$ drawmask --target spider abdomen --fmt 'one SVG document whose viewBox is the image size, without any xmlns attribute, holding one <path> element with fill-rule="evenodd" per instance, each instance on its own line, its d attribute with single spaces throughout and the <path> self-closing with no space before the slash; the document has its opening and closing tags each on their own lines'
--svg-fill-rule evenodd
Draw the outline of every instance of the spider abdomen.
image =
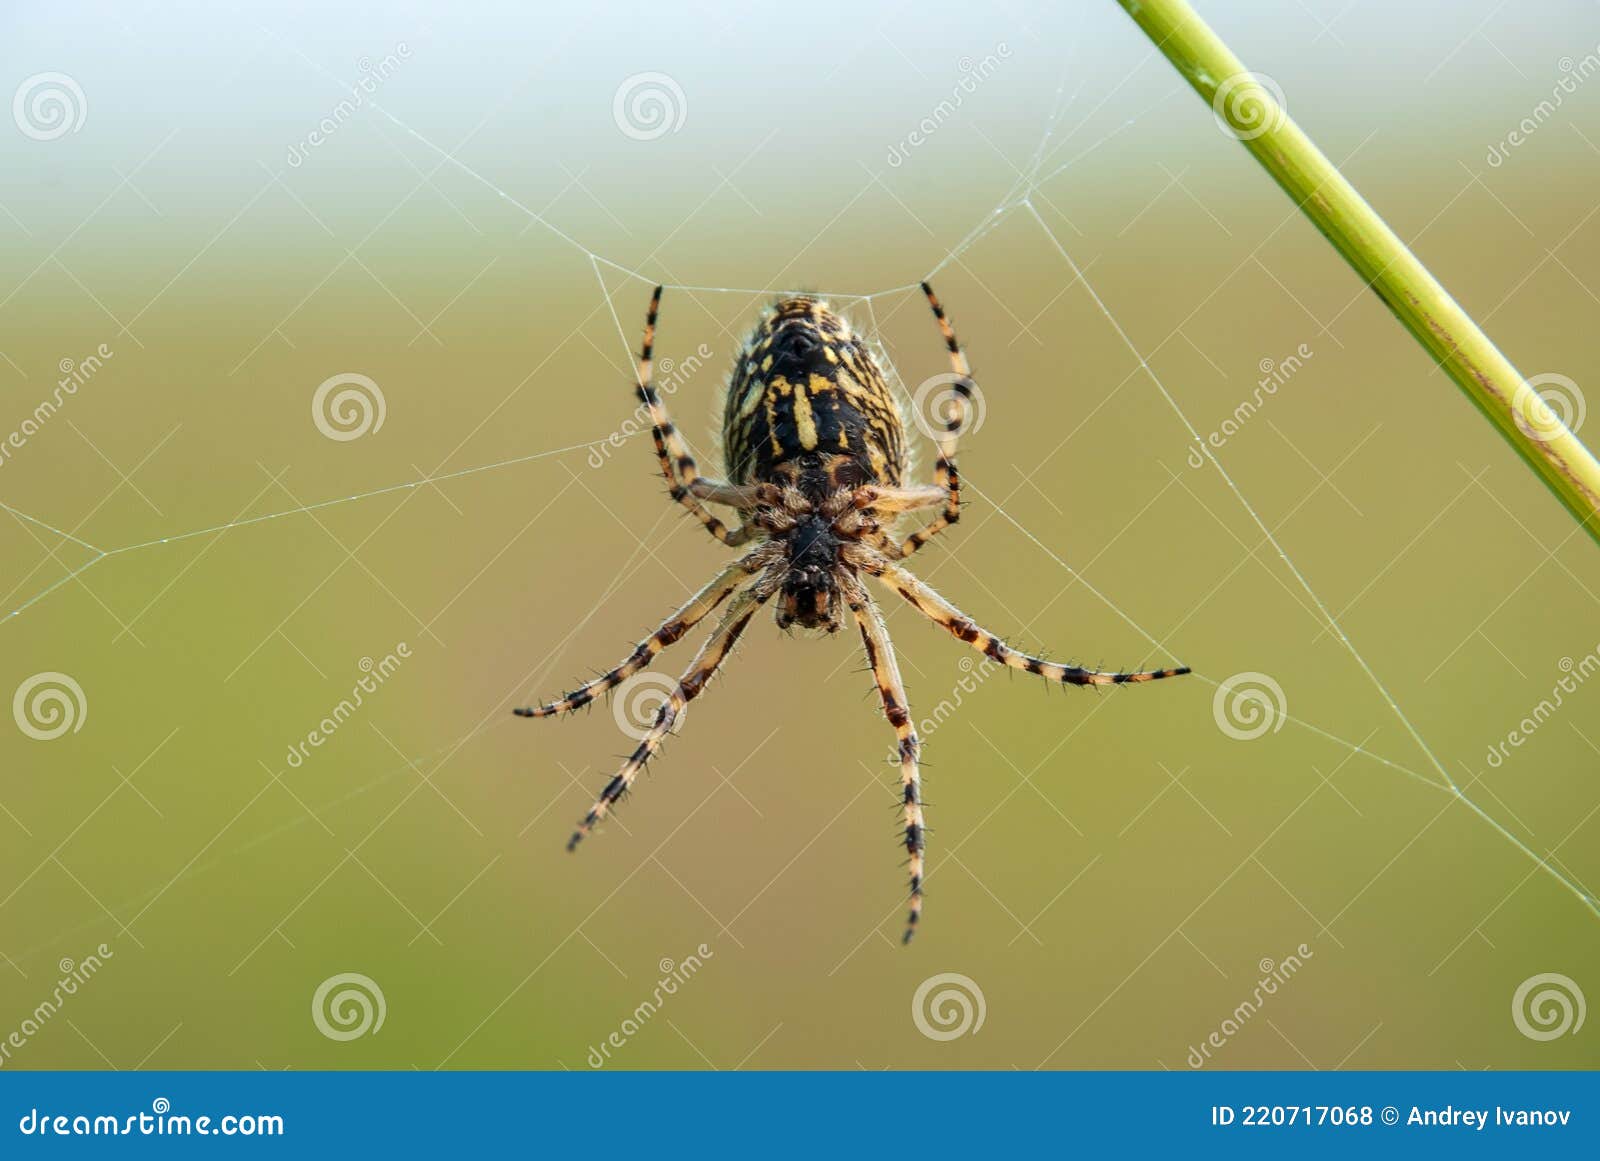
<svg viewBox="0 0 1600 1161">
<path fill-rule="evenodd" d="M 730 483 L 775 482 L 830 489 L 875 483 L 898 487 L 904 475 L 904 430 L 893 396 L 868 347 L 823 302 L 806 296 L 782 299 L 767 311 L 737 360 L 729 384 L 722 429 Z"/>
</svg>

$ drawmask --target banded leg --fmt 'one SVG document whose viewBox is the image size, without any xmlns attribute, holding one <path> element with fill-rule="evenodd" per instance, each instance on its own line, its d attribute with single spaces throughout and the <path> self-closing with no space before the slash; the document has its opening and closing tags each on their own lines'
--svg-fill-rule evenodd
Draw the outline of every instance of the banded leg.
<svg viewBox="0 0 1600 1161">
<path fill-rule="evenodd" d="M 969 366 L 940 302 L 929 284 L 923 281 L 921 287 L 928 300 L 948 350 L 953 375 L 952 390 L 956 412 L 945 420 L 945 429 L 937 439 L 938 455 L 935 465 L 935 485 L 945 493 L 945 510 L 941 515 L 909 536 L 901 543 L 899 556 L 908 557 L 946 528 L 956 523 L 960 516 L 960 481 L 956 458 L 958 435 L 966 424 L 973 386 Z"/>
<path fill-rule="evenodd" d="M 660 709 L 647 733 L 616 775 L 611 779 L 569 840 L 567 849 L 572 852 L 629 790 L 639 772 L 656 751 L 687 703 L 700 694 L 727 656 L 754 614 L 771 595 L 771 587 L 759 586 L 739 592 L 724 613 L 716 628 Z"/>
<path fill-rule="evenodd" d="M 765 554 L 758 550 L 741 558 L 724 570 L 635 647 L 628 657 L 608 672 L 580 686 L 556 700 L 537 706 L 516 707 L 513 711 L 517 716 L 529 718 L 551 717 L 583 707 L 650 665 L 658 654 L 678 640 L 761 569 Z"/>
<path fill-rule="evenodd" d="M 921 914 L 924 871 L 925 829 L 918 762 L 920 745 L 911 716 L 892 643 L 880 611 L 863 591 L 850 599 L 850 608 L 857 624 L 882 702 L 886 718 L 896 731 L 902 786 L 904 837 L 910 881 L 908 920 L 902 942 L 910 942 Z"/>
<path fill-rule="evenodd" d="M 685 506 L 715 538 L 724 543 L 738 544 L 749 538 L 749 532 L 742 537 L 730 533 L 726 525 L 696 499 L 690 488 L 701 479 L 696 464 L 667 412 L 654 383 L 653 345 L 663 287 L 657 285 L 651 297 L 637 373 L 637 396 L 647 410 L 652 426 L 652 435 L 660 466 L 673 500 Z"/>
<path fill-rule="evenodd" d="M 729 506 L 740 512 L 743 518 L 741 526 L 729 532 L 724 542 L 730 546 L 737 546 L 745 543 L 760 530 L 760 525 L 752 521 L 751 515 L 756 509 L 781 503 L 783 496 L 782 489 L 772 484 L 733 485 L 699 476 L 689 487 L 690 495 L 699 500 Z"/>
<path fill-rule="evenodd" d="M 1060 683 L 1074 685 L 1103 685 L 1144 682 L 1190 673 L 1189 667 L 1131 672 L 1110 672 L 1063 665 L 1025 654 L 1006 645 L 994 635 L 981 627 L 909 571 L 884 561 L 881 566 L 867 566 L 881 582 L 904 598 L 928 619 L 1001 664 L 1035 674 Z"/>
</svg>

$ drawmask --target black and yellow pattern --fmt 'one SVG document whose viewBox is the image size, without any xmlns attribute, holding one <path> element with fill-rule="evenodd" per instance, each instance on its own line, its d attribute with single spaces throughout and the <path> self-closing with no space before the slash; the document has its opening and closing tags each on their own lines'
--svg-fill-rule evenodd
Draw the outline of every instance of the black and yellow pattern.
<svg viewBox="0 0 1600 1161">
<path fill-rule="evenodd" d="M 730 378 L 723 422 L 723 437 L 729 480 L 735 484 L 783 479 L 830 488 L 861 486 L 872 482 L 898 487 L 904 476 L 905 435 L 903 423 L 888 384 L 868 348 L 828 303 L 808 296 L 782 299 L 764 313 L 756 330 L 742 350 Z"/>
<path fill-rule="evenodd" d="M 645 735 L 580 823 L 568 844 L 573 850 L 629 791 L 687 705 L 706 688 L 759 608 L 772 602 L 779 626 L 838 631 L 847 612 L 859 630 L 885 716 L 896 732 L 904 842 L 910 879 L 909 941 L 921 916 L 926 835 L 919 768 L 920 745 L 887 627 L 861 578 L 875 578 L 926 618 L 999 663 L 1063 684 L 1093 686 L 1145 682 L 1189 673 L 1188 667 L 1121 673 L 1064 665 L 1014 651 L 899 564 L 960 518 L 961 502 L 957 444 L 975 393 L 967 362 L 938 298 L 922 284 L 949 354 L 954 411 L 935 435 L 937 453 L 932 484 L 906 484 L 906 430 L 893 395 L 868 346 L 826 302 L 810 296 L 784 297 L 767 310 L 741 351 L 730 378 L 723 422 L 726 479 L 705 478 L 668 415 L 653 380 L 653 349 L 661 287 L 651 297 L 638 371 L 637 394 L 649 413 L 655 451 L 672 500 L 686 507 L 717 540 L 729 545 L 756 544 L 637 645 L 618 666 L 554 701 L 514 711 L 524 717 L 552 717 L 585 706 L 640 671 L 726 601 L 727 605 L 710 636 L 661 706 Z M 902 539 L 894 530 L 903 515 L 936 507 L 940 514 Z M 732 508 L 741 521 L 733 530 L 706 505 Z"/>
</svg>

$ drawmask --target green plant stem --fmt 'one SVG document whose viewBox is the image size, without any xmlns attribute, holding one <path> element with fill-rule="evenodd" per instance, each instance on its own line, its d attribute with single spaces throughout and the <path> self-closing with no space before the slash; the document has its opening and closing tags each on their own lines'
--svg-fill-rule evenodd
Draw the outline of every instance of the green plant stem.
<svg viewBox="0 0 1600 1161">
<path fill-rule="evenodd" d="M 1596 541 L 1600 544 L 1600 462 L 1549 408 L 1516 369 L 1398 237 L 1185 0 L 1117 0 L 1124 9 L 1275 180 L 1554 493 Z"/>
</svg>

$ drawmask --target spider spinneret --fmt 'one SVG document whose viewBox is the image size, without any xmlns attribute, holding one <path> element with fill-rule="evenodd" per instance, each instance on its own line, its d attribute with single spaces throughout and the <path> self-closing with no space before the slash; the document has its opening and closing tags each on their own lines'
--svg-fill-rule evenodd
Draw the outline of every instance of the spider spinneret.
<svg viewBox="0 0 1600 1161">
<path fill-rule="evenodd" d="M 1073 686 L 1136 683 L 1189 673 L 1188 667 L 1123 673 L 1063 665 L 1018 652 L 984 629 L 899 563 L 959 519 L 961 503 L 955 448 L 974 392 L 968 364 L 936 295 L 922 285 L 950 355 L 953 409 L 936 438 L 938 453 L 931 485 L 906 485 L 905 427 L 891 390 L 868 346 L 825 301 L 804 295 L 781 298 L 767 311 L 737 360 L 729 382 L 723 425 L 727 479 L 704 478 L 665 409 L 653 380 L 653 345 L 662 287 L 652 294 L 639 364 L 637 395 L 648 412 L 658 461 L 673 500 L 685 506 L 718 541 L 733 547 L 755 544 L 643 640 L 619 666 L 554 701 L 514 711 L 522 717 L 549 717 L 586 705 L 640 671 L 726 601 L 728 605 L 700 651 L 657 712 L 650 728 L 573 833 L 568 845 L 573 850 L 629 791 L 688 703 L 703 691 L 757 611 L 773 599 L 778 626 L 837 632 L 847 614 L 858 628 L 888 722 L 896 731 L 911 902 L 904 940 L 910 940 L 921 914 L 925 843 L 918 740 L 886 624 L 863 579 L 870 578 L 905 600 L 922 615 L 1001 664 Z M 905 513 L 942 507 L 937 516 L 901 540 L 894 529 Z M 731 530 L 707 505 L 725 506 L 740 515 L 739 527 Z"/>
</svg>

